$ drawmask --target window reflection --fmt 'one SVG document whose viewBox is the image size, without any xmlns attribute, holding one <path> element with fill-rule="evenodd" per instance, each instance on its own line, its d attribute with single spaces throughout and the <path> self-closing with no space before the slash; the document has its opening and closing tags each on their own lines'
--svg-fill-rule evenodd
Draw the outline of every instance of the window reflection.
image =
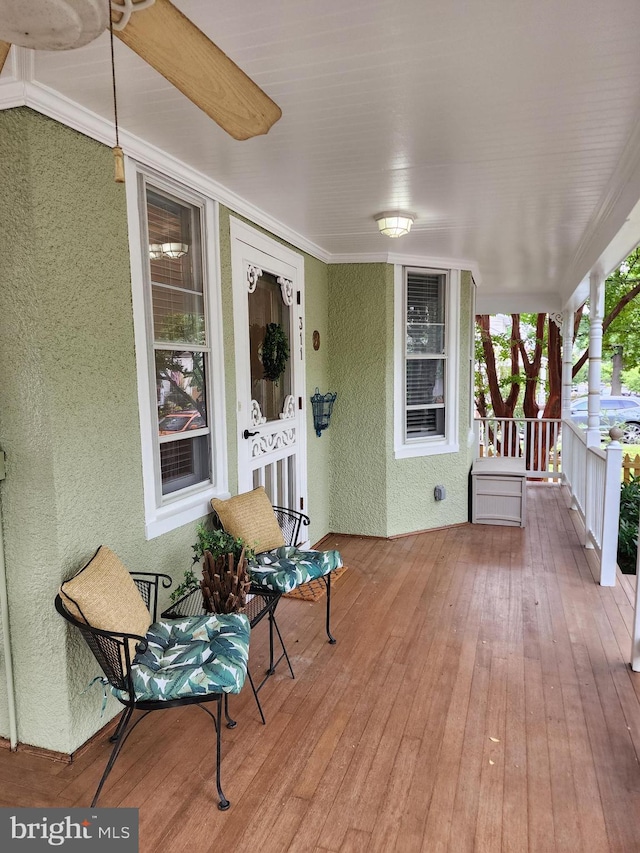
<svg viewBox="0 0 640 853">
<path fill-rule="evenodd" d="M 169 435 L 194 429 L 199 429 L 207 426 L 204 357 L 202 352 L 181 352 L 169 350 L 155 350 L 156 384 L 159 431 L 159 435 Z"/>
</svg>

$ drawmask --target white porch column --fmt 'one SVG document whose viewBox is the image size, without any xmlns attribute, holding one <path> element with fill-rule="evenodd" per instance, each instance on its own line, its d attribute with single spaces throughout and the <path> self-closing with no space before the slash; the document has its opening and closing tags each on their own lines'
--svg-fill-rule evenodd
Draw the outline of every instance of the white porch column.
<svg viewBox="0 0 640 853">
<path fill-rule="evenodd" d="M 570 419 L 571 407 L 571 398 L 573 359 L 573 337 L 574 313 L 565 310 L 562 315 L 562 335 L 563 341 L 562 366 L 561 416 L 563 421 Z M 569 486 L 571 497 L 571 508 L 575 510 L 577 506 L 574 489 L 575 474 L 572 469 L 573 459 L 572 448 L 573 437 L 568 431 L 565 439 L 563 432 L 562 475 L 562 481 Z"/>
<path fill-rule="evenodd" d="M 572 378 L 572 373 L 573 365 L 572 361 L 573 337 L 574 313 L 565 311 L 562 316 L 562 332 L 563 342 L 562 365 L 562 390 L 561 415 L 563 419 L 569 419 L 570 417 Z"/>
<path fill-rule="evenodd" d="M 633 671 L 640 672 L 640 583 L 637 582 L 640 577 L 640 548 L 638 554 L 638 558 L 636 566 L 636 592 L 632 641 L 631 660 L 631 666 Z"/>
<path fill-rule="evenodd" d="M 587 447 L 600 447 L 601 442 L 599 426 L 600 420 L 600 396 L 601 376 L 602 330 L 604 311 L 604 278 L 601 273 L 595 271 L 590 274 L 590 302 L 589 306 L 590 318 L 589 341 L 588 392 L 588 424 L 586 434 Z M 588 532 L 593 529 L 593 501 L 589 499 L 594 486 L 591 480 L 587 450 L 587 468 L 585 474 L 585 493 L 587 497 L 585 504 L 585 539 L 584 544 L 586 548 L 594 548 Z"/>
<path fill-rule="evenodd" d="M 590 303 L 589 307 L 590 315 L 589 344 L 588 391 L 588 416 L 587 445 L 600 447 L 601 442 L 599 426 L 600 422 L 600 397 L 603 325 L 604 309 L 604 276 L 599 272 L 592 272 L 590 276 Z"/>
</svg>

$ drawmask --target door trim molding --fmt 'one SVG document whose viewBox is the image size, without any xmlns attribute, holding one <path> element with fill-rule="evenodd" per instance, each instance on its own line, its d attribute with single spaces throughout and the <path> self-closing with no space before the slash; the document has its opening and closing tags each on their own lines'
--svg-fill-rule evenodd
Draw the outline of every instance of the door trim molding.
<svg viewBox="0 0 640 853">
<path fill-rule="evenodd" d="M 293 376 L 293 388 L 301 398 L 300 420 L 296 438 L 296 446 L 300 461 L 300 495 L 303 499 L 305 508 L 308 504 L 307 463 L 307 435 L 306 370 L 304 336 L 305 303 L 304 284 L 304 256 L 242 221 L 230 215 L 231 264 L 232 270 L 234 340 L 235 367 L 236 455 L 238 462 L 238 489 L 240 478 L 240 443 L 245 441 L 242 435 L 250 416 L 241 409 L 244 399 L 251 400 L 245 385 L 249 372 L 248 353 L 240 336 L 236 333 L 239 317 L 244 315 L 244 304 L 239 301 L 247 298 L 246 265 L 244 261 L 245 247 L 273 258 L 274 268 L 268 271 L 281 275 L 280 266 L 285 265 L 291 268 L 295 290 L 300 292 L 299 302 L 293 297 L 291 307 L 297 309 L 298 315 L 303 321 L 297 337 L 290 340 L 290 349 L 293 356 L 294 348 L 297 354 L 291 361 Z M 287 419 L 277 425 L 281 429 L 291 423 Z"/>
</svg>

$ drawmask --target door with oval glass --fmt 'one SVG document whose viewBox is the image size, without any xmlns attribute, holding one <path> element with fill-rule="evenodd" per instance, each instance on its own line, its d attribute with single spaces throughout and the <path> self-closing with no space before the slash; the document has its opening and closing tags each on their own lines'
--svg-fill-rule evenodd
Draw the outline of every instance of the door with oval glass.
<svg viewBox="0 0 640 853">
<path fill-rule="evenodd" d="M 236 366 L 238 451 L 238 492 L 244 492 L 263 484 L 273 504 L 305 511 L 306 506 L 306 467 L 304 346 L 303 323 L 304 292 L 304 258 L 237 220 L 231 219 L 234 325 Z"/>
</svg>

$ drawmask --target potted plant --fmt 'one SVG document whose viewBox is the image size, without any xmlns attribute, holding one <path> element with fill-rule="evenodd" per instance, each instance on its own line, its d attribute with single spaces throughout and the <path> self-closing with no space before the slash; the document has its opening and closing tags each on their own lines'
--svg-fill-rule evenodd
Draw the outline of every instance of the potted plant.
<svg viewBox="0 0 640 853">
<path fill-rule="evenodd" d="M 171 597 L 174 601 L 199 586 L 202 591 L 205 612 L 229 613 L 243 610 L 246 603 L 246 597 L 250 584 L 247 572 L 247 558 L 253 557 L 253 551 L 247 547 L 242 539 L 236 538 L 222 530 L 209 529 L 203 522 L 197 526 L 197 540 L 193 548 L 194 553 L 193 564 L 202 562 L 202 577 L 200 581 L 192 569 L 185 571 L 183 583 L 176 588 Z"/>
</svg>

